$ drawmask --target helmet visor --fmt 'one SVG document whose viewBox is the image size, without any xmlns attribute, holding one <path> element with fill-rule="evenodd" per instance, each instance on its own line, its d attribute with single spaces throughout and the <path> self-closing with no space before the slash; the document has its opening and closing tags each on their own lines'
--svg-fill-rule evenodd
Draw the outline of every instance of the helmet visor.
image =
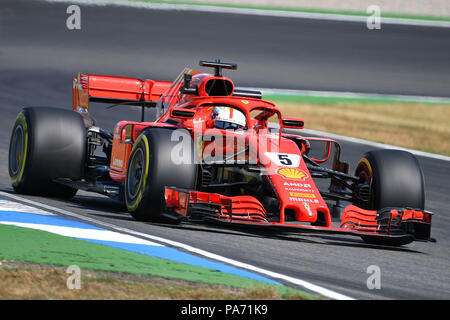
<svg viewBox="0 0 450 320">
<path fill-rule="evenodd" d="M 235 130 L 244 128 L 242 127 L 244 126 L 235 123 L 224 121 L 216 120 L 215 123 L 215 127 L 221 129 L 230 129 Z"/>
</svg>

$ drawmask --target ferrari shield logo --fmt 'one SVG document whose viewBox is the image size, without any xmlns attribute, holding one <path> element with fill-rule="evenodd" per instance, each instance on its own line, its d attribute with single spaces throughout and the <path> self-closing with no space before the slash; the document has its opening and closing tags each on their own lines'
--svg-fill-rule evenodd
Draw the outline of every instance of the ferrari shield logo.
<svg viewBox="0 0 450 320">
<path fill-rule="evenodd" d="M 307 202 L 303 202 L 303 204 L 305 208 L 308 212 L 308 214 L 311 218 L 312 215 L 312 212 L 308 203 Z"/>
</svg>

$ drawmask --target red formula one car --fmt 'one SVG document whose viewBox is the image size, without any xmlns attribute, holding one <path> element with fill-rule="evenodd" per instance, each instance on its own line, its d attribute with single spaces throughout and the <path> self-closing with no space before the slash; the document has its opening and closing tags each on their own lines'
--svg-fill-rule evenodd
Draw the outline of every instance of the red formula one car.
<svg viewBox="0 0 450 320">
<path fill-rule="evenodd" d="M 73 81 L 73 110 L 43 107 L 26 107 L 18 116 L 12 131 L 9 153 L 9 172 L 15 192 L 71 198 L 80 189 L 100 193 L 124 201 L 131 215 L 138 220 L 204 221 L 278 232 L 306 232 L 343 234 L 360 236 L 366 242 L 393 245 L 403 245 L 415 240 L 430 241 L 431 213 L 425 210 L 424 178 L 417 160 L 411 153 L 395 150 L 377 150 L 366 153 L 357 165 L 353 175 L 349 173 L 349 165 L 340 160 L 341 146 L 334 140 L 298 135 L 298 129 L 303 129 L 304 123 L 301 119 L 284 118 L 273 103 L 262 100 L 260 92 L 235 88 L 233 82 L 222 74 L 223 69 L 236 69 L 237 65 L 218 61 L 200 61 L 200 66 L 214 68 L 214 75 L 185 68 L 174 82 L 147 80 L 80 73 Z M 113 133 L 97 127 L 89 112 L 90 101 L 142 107 L 142 121 L 120 121 L 114 126 Z M 157 121 L 145 122 L 144 109 L 156 108 Z M 332 216 L 342 218 L 339 226 L 332 226 Z"/>
</svg>

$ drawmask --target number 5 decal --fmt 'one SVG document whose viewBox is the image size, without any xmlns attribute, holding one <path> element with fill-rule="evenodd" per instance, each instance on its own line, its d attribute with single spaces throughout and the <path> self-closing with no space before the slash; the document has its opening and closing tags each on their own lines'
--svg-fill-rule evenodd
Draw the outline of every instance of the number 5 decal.
<svg viewBox="0 0 450 320">
<path fill-rule="evenodd" d="M 273 162 L 277 165 L 279 166 L 288 167 L 298 167 L 300 162 L 300 156 L 296 154 L 278 153 L 269 152 L 265 152 L 265 155 Z"/>
<path fill-rule="evenodd" d="M 289 155 L 287 154 L 278 154 L 278 158 L 280 163 L 287 166 L 291 166 L 292 165 L 292 161 L 289 159 Z"/>
</svg>

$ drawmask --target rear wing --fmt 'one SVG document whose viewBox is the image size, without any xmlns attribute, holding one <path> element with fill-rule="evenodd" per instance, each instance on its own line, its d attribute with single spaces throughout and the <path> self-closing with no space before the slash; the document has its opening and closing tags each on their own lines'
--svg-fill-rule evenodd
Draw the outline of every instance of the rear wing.
<svg viewBox="0 0 450 320">
<path fill-rule="evenodd" d="M 82 73 L 78 73 L 77 77 L 73 78 L 73 110 L 82 113 L 89 113 L 89 102 L 96 102 L 118 104 L 135 105 L 145 107 L 151 107 L 156 105 L 156 103 L 172 84 L 168 81 L 142 80 L 135 78 L 131 78 L 90 74 Z"/>
</svg>

